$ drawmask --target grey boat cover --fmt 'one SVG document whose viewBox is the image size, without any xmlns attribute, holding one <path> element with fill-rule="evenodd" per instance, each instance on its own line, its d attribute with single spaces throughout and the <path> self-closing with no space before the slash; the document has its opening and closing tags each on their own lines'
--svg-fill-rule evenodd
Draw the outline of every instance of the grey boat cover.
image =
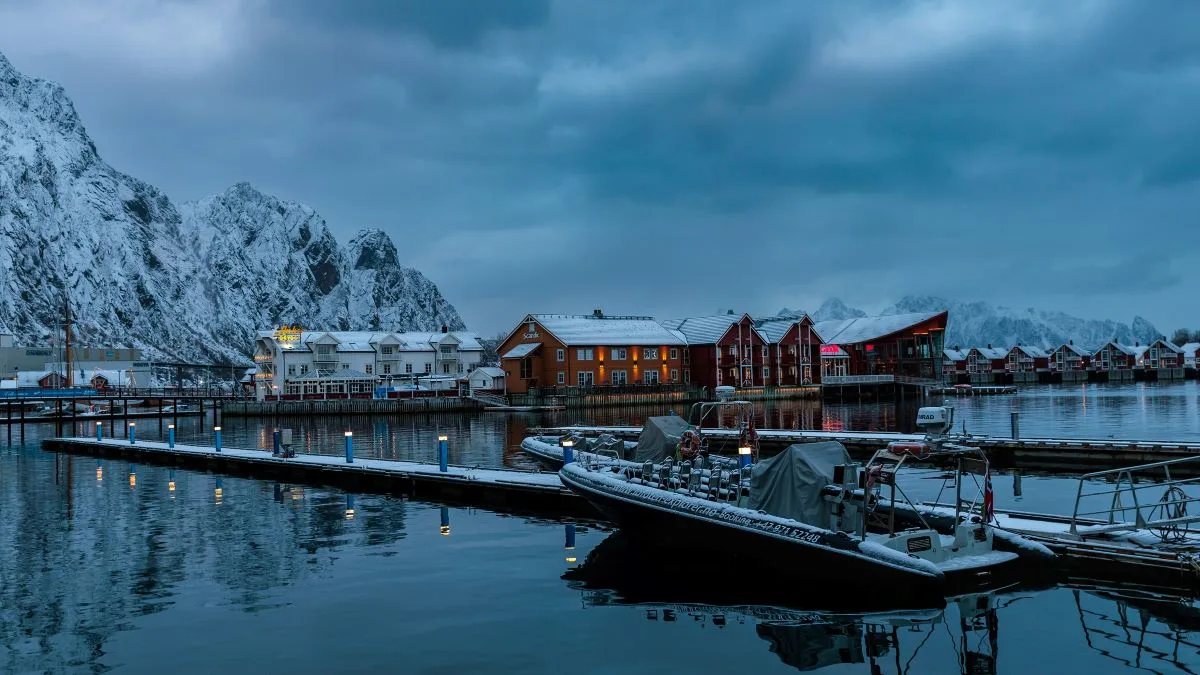
<svg viewBox="0 0 1200 675">
<path fill-rule="evenodd" d="M 676 415 L 649 417 L 640 434 L 634 456 L 634 460 L 638 462 L 652 461 L 659 462 L 668 457 L 674 457 L 680 438 L 685 431 L 692 427 L 681 417 Z"/>
<path fill-rule="evenodd" d="M 844 446 L 835 440 L 811 443 L 793 444 L 777 456 L 759 462 L 753 466 L 748 508 L 781 517 L 820 527 L 828 527 L 826 511 L 821 494 L 822 489 L 833 482 L 834 466 L 852 463 Z"/>
</svg>

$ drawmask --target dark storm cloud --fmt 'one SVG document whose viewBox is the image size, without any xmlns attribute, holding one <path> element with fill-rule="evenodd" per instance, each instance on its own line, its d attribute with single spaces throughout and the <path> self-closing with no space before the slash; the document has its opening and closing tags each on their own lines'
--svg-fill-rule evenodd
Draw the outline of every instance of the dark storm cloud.
<svg viewBox="0 0 1200 675">
<path fill-rule="evenodd" d="M 318 208 L 342 236 L 369 224 L 391 231 L 406 262 L 427 272 L 472 321 L 488 331 L 527 311 L 605 309 L 670 315 L 734 306 L 764 313 L 782 306 L 814 306 L 827 295 L 879 306 L 905 292 L 938 293 L 1127 317 L 1136 311 L 1164 321 L 1179 297 L 1195 297 L 1200 207 L 1193 197 L 1200 174 L 1200 49 L 1194 37 L 1200 5 L 1191 1 L 955 2 L 937 0 L 737 3 L 722 0 L 486 1 L 165 0 L 159 3 L 112 1 L 127 10 L 100 15 L 84 0 L 47 0 L 46 5 L 0 5 L 0 36 L 19 68 L 66 83 L 107 159 L 182 198 L 196 197 L 242 179 Z M 707 278 L 747 277 L 747 284 L 704 284 Z"/>
</svg>

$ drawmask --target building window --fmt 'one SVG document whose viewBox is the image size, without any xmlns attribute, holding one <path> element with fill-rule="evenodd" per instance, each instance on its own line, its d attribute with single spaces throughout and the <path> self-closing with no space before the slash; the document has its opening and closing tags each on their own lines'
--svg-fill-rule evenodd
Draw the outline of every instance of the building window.
<svg viewBox="0 0 1200 675">
<path fill-rule="evenodd" d="M 566 373 L 562 371 L 558 371 L 557 376 L 557 384 L 561 385 L 565 385 L 566 379 Z"/>
<path fill-rule="evenodd" d="M 594 350 L 590 348 L 581 348 L 577 350 L 577 360 L 584 361 L 589 361 L 594 359 Z"/>
<path fill-rule="evenodd" d="M 610 374 L 610 384 L 614 386 L 622 386 L 628 383 L 627 371 L 623 370 L 613 370 Z"/>
<path fill-rule="evenodd" d="M 464 372 L 464 366 L 462 363 L 458 363 L 457 366 L 457 372 L 460 373 L 460 374 Z"/>
<path fill-rule="evenodd" d="M 527 333 L 532 334 L 536 334 L 536 326 L 535 322 L 528 322 L 527 325 Z"/>
<path fill-rule="evenodd" d="M 349 364 L 347 363 L 343 363 L 342 365 L 342 369 L 344 370 L 348 370 L 349 368 Z"/>
<path fill-rule="evenodd" d="M 390 345 L 385 345 L 381 347 L 381 351 L 383 356 L 391 356 L 394 352 L 394 346 Z"/>
<path fill-rule="evenodd" d="M 690 350 L 685 348 L 682 354 L 682 364 L 686 366 L 690 364 Z"/>
<path fill-rule="evenodd" d="M 763 367 L 762 372 L 762 376 L 764 380 L 764 382 L 769 379 L 770 375 L 770 371 L 769 367 Z"/>
<path fill-rule="evenodd" d="M 316 348 L 316 353 L 318 357 L 322 357 L 327 358 L 331 355 L 331 345 L 318 345 Z"/>
<path fill-rule="evenodd" d="M 371 364 L 366 364 L 364 367 L 364 373 L 368 375 L 374 374 L 373 373 L 373 365 Z"/>
<path fill-rule="evenodd" d="M 453 345 L 442 345 L 440 348 L 440 352 L 443 354 L 453 354 Z"/>
<path fill-rule="evenodd" d="M 413 371 L 413 364 L 409 363 L 405 363 L 405 373 L 411 374 Z M 390 366 L 385 365 L 385 372 L 390 372 Z"/>
<path fill-rule="evenodd" d="M 424 366 L 424 372 L 429 375 L 432 371 L 432 364 L 430 363 L 425 363 Z"/>
<path fill-rule="evenodd" d="M 382 364 L 382 373 L 385 375 L 390 375 L 392 372 L 392 368 L 391 364 Z M 411 364 L 409 367 L 411 368 Z M 369 375 L 369 370 L 368 373 Z"/>
<path fill-rule="evenodd" d="M 578 385 L 581 387 L 591 387 L 594 383 L 594 375 L 592 371 L 580 371 L 577 373 L 578 377 Z"/>
<path fill-rule="evenodd" d="M 679 378 L 679 371 L 676 369 L 670 369 L 670 382 L 678 382 Z"/>
<path fill-rule="evenodd" d="M 684 383 L 690 383 L 691 378 L 690 377 L 690 370 L 685 369 L 683 373 Z"/>
<path fill-rule="evenodd" d="M 288 376 L 295 376 L 296 374 L 296 366 L 294 365 L 289 365 L 287 368 L 287 372 Z"/>
<path fill-rule="evenodd" d="M 309 371 L 309 366 L 306 364 L 301 364 L 300 367 L 300 374 L 303 375 L 307 374 Z"/>
<path fill-rule="evenodd" d="M 556 359 L 559 363 L 565 361 L 565 349 L 556 349 Z"/>
<path fill-rule="evenodd" d="M 765 344 L 763 347 L 762 345 L 762 356 L 763 358 L 767 358 L 769 354 L 768 348 Z"/>
<path fill-rule="evenodd" d="M 737 351 L 737 347 L 734 345 L 730 345 L 728 348 L 728 355 L 732 357 L 736 357 L 738 352 Z"/>
<path fill-rule="evenodd" d="M 449 374 L 450 372 L 450 365 L 452 364 L 447 363 L 443 363 L 443 374 Z"/>
<path fill-rule="evenodd" d="M 669 348 L 669 359 L 674 360 L 679 358 L 678 349 L 676 348 Z"/>
<path fill-rule="evenodd" d="M 651 385 L 659 383 L 659 372 L 655 369 L 646 369 L 643 374 L 645 384 L 651 384 Z"/>
<path fill-rule="evenodd" d="M 611 348 L 611 359 L 615 361 L 624 361 L 628 359 L 628 350 L 625 348 Z"/>
<path fill-rule="evenodd" d="M 533 377 L 532 372 L 533 372 L 532 359 L 526 358 L 521 360 L 520 369 L 520 379 L 530 379 Z"/>
<path fill-rule="evenodd" d="M 659 356 L 659 352 L 658 348 L 647 347 L 642 349 L 642 353 L 643 359 L 657 359 Z"/>
</svg>

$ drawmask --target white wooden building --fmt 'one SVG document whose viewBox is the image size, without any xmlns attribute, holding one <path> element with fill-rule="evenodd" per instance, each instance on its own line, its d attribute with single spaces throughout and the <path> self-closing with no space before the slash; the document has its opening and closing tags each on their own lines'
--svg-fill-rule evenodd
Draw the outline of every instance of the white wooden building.
<svg viewBox="0 0 1200 675">
<path fill-rule="evenodd" d="M 502 368 L 491 366 L 477 368 L 470 373 L 468 379 L 470 391 L 505 392 L 506 376 L 505 372 Z"/>
<path fill-rule="evenodd" d="M 338 396 L 371 396 L 375 388 L 418 384 L 418 378 L 463 379 L 478 366 L 483 350 L 476 333 L 464 331 L 420 332 L 355 332 L 307 331 L 285 328 L 260 332 L 256 341 L 255 360 L 257 367 L 255 391 L 258 399 L 277 396 L 292 398 Z"/>
</svg>

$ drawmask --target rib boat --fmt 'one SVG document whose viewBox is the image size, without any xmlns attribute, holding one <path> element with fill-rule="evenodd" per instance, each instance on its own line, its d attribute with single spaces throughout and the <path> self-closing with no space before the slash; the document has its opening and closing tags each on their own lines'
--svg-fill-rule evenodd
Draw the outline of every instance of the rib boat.
<svg viewBox="0 0 1200 675">
<path fill-rule="evenodd" d="M 738 557 L 801 582 L 840 577 L 894 595 L 950 595 L 1010 582 L 1021 561 L 1053 559 L 1054 554 L 1039 544 L 1010 533 L 1001 533 L 983 517 L 964 511 L 940 528 L 923 522 L 898 530 L 895 517 L 882 517 L 885 512 L 895 513 L 903 493 L 896 485 L 895 474 L 905 461 L 885 461 L 900 456 L 900 447 L 881 452 L 864 468 L 853 462 L 843 445 L 833 441 L 793 445 L 777 456 L 733 470 L 700 458 L 679 462 L 669 457 L 656 462 L 611 461 L 593 456 L 565 464 L 558 475 L 566 486 L 586 499 L 633 536 L 656 545 L 735 553 Z M 943 412 L 940 423 L 930 422 L 923 426 L 950 428 Z M 885 499 L 891 509 L 876 512 Z M 929 455 L 941 451 L 934 440 Z M 890 498 L 882 494 L 883 486 L 891 488 Z"/>
</svg>

